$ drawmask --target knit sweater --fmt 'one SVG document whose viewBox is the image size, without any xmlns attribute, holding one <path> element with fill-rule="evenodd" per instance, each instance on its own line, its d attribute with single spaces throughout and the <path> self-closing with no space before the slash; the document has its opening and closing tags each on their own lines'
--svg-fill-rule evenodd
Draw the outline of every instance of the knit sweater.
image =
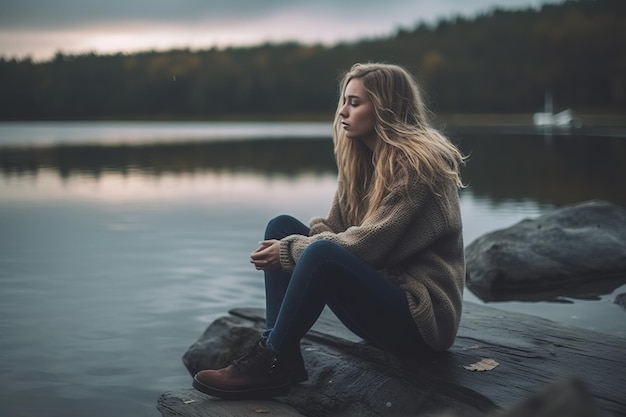
<svg viewBox="0 0 626 417">
<path fill-rule="evenodd" d="M 339 197 L 340 187 L 336 193 L 327 218 L 316 217 L 310 221 L 310 236 L 293 235 L 283 238 L 280 243 L 280 254 L 281 268 L 292 271 L 300 256 L 310 243 L 320 240 L 332 241 L 346 248 L 372 266 L 405 291 L 410 311 L 423 339 L 433 350 L 442 351 L 448 349 L 454 342 L 460 321 L 462 309 L 462 297 L 465 280 L 465 265 L 462 227 L 457 188 L 451 181 L 435 193 L 413 178 L 407 189 L 404 185 L 388 193 L 374 213 L 366 218 L 360 225 L 350 225 L 346 220 L 346 207 Z"/>
</svg>

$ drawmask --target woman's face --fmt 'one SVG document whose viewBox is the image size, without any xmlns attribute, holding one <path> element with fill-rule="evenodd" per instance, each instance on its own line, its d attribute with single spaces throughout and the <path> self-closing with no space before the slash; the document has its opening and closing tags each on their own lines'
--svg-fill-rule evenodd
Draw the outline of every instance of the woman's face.
<svg viewBox="0 0 626 417">
<path fill-rule="evenodd" d="M 359 79 L 353 78 L 348 83 L 344 91 L 343 101 L 343 105 L 340 110 L 339 114 L 341 117 L 341 124 L 348 138 L 360 140 L 368 146 L 372 151 L 376 140 L 376 136 L 374 128 L 375 124 L 375 117 L 373 104 L 368 97 Z"/>
</svg>

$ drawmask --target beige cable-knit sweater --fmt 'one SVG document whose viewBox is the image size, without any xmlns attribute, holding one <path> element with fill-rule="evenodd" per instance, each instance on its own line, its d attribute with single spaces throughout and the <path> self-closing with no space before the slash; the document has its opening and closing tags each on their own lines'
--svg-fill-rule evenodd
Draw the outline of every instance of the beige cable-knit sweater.
<svg viewBox="0 0 626 417">
<path fill-rule="evenodd" d="M 345 206 L 338 198 L 339 190 L 336 194 L 327 218 L 316 217 L 310 221 L 310 236 L 293 235 L 282 238 L 280 246 L 280 260 L 282 269 L 291 270 L 306 247 L 313 241 L 326 240 L 336 242 L 379 270 L 387 277 L 405 290 L 412 316 L 424 340 L 433 350 L 447 350 L 454 342 L 461 316 L 465 271 L 464 249 L 462 237 L 462 225 L 456 184 L 451 181 L 436 194 L 413 179 L 408 188 L 411 197 L 407 198 L 406 187 L 400 187 L 386 196 L 374 214 L 356 226 L 346 223 Z"/>
</svg>

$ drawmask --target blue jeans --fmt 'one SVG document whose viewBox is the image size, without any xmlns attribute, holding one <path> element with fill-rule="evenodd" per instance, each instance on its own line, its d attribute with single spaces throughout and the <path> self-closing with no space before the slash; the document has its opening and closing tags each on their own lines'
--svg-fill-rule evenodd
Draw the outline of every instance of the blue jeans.
<svg viewBox="0 0 626 417">
<path fill-rule="evenodd" d="M 301 339 L 313 325 L 327 305 L 347 328 L 360 337 L 382 349 L 400 355 L 412 355 L 430 350 L 422 339 L 410 313 L 405 292 L 365 262 L 341 246 L 329 241 L 323 240 L 310 244 L 302 254 L 292 272 L 277 270 L 265 271 L 266 309 L 266 345 L 274 351 L 288 350 L 298 346 Z M 310 229 L 292 216 L 282 215 L 271 220 L 266 228 L 265 239 L 279 239 L 292 234 L 308 235 Z"/>
</svg>

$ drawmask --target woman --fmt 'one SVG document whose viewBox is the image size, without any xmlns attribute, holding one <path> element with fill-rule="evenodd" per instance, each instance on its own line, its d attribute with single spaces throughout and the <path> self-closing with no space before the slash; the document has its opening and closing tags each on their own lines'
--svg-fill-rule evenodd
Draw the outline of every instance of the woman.
<svg viewBox="0 0 626 417">
<path fill-rule="evenodd" d="M 194 388 L 214 396 L 233 399 L 272 396 L 284 393 L 293 385 L 308 379 L 299 343 L 327 304 L 346 327 L 367 341 L 391 353 L 413 357 L 448 349 L 455 339 L 461 315 L 465 268 L 458 190 L 462 185 L 458 171 L 464 157 L 449 141 L 429 125 L 425 108 L 414 79 L 401 67 L 383 64 L 356 64 L 344 77 L 340 86 L 341 96 L 335 117 L 333 137 L 339 178 L 337 191 L 327 218 L 313 218 L 309 227 L 289 216 L 279 216 L 268 223 L 265 239 L 251 255 L 251 263 L 265 274 L 267 329 L 257 343 L 243 356 L 224 369 L 200 371 L 194 378 Z"/>
</svg>

